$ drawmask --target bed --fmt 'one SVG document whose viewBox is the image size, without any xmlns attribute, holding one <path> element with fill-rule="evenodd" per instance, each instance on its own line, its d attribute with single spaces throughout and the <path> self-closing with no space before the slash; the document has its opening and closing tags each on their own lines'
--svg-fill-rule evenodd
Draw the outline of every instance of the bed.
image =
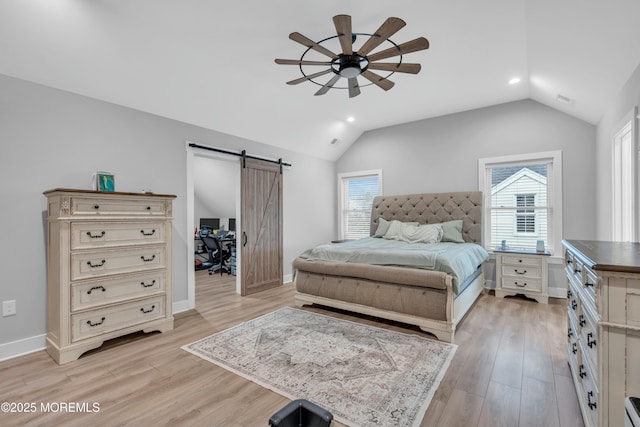
<svg viewBox="0 0 640 427">
<path fill-rule="evenodd" d="M 376 197 L 373 202 L 369 237 L 357 241 L 322 245 L 304 252 L 293 261 L 294 284 L 296 288 L 295 301 L 298 306 L 317 304 L 415 325 L 443 341 L 453 342 L 456 327 L 484 289 L 483 263 L 489 256 L 482 247 L 482 192 L 450 192 Z M 429 264 L 410 265 L 423 255 L 412 254 L 414 260 L 406 263 L 394 255 L 386 256 L 384 247 L 394 242 L 382 237 L 381 229 L 397 222 L 405 224 L 441 224 L 416 229 L 458 227 L 453 243 L 450 236 L 442 242 L 428 245 L 435 254 L 424 255 L 426 259 L 418 262 Z M 440 255 L 451 248 L 464 254 L 462 247 L 472 248 L 473 256 L 461 255 L 466 260 L 465 273 L 447 267 L 441 268 Z M 370 252 L 374 259 L 361 260 L 362 252 Z M 368 242 L 382 242 L 368 251 Z M 454 256 L 454 263 L 465 264 Z"/>
</svg>

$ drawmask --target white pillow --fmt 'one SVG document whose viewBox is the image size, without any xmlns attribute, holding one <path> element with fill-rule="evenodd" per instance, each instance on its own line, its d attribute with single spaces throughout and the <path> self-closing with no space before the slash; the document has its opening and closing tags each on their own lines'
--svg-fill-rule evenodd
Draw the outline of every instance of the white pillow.
<svg viewBox="0 0 640 427">
<path fill-rule="evenodd" d="M 396 239 L 410 243 L 436 243 L 441 241 L 443 234 L 443 228 L 441 224 L 428 224 L 424 225 L 404 225 L 400 230 Z"/>
<path fill-rule="evenodd" d="M 416 226 L 420 224 L 416 222 L 403 222 L 396 220 L 392 220 L 389 224 L 386 232 L 382 237 L 385 239 L 396 240 L 400 240 L 399 237 L 401 231 L 403 227 L 408 226 Z"/>
<path fill-rule="evenodd" d="M 378 218 L 378 226 L 374 234 L 374 237 L 384 237 L 389 227 L 390 223 L 390 222 L 382 218 Z"/>
</svg>

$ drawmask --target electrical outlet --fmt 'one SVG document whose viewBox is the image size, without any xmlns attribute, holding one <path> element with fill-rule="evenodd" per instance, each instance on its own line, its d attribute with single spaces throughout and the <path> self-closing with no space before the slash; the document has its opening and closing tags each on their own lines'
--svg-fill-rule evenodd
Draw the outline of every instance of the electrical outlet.
<svg viewBox="0 0 640 427">
<path fill-rule="evenodd" d="M 2 316 L 5 317 L 7 316 L 16 315 L 16 300 L 11 300 L 7 301 L 3 301 L 2 306 Z"/>
</svg>

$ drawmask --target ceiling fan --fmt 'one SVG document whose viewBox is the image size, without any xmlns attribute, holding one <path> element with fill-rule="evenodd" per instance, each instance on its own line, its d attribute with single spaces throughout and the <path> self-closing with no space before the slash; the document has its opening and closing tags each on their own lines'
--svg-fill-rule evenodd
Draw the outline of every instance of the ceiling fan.
<svg viewBox="0 0 640 427">
<path fill-rule="evenodd" d="M 386 91 L 394 87 L 394 82 L 388 79 L 394 72 L 417 74 L 421 68 L 420 64 L 402 62 L 402 55 L 430 48 L 427 38 L 422 37 L 400 44 L 392 42 L 389 38 L 406 25 L 402 19 L 394 17 L 388 18 L 378 29 L 374 34 L 352 33 L 351 16 L 347 15 L 335 15 L 333 19 L 337 35 L 316 42 L 297 32 L 290 33 L 289 38 L 307 47 L 299 60 L 275 59 L 276 64 L 287 65 L 298 65 L 303 77 L 286 82 L 292 86 L 307 81 L 317 84 L 322 87 L 314 95 L 323 95 L 331 89 L 348 89 L 349 98 L 360 95 L 360 86 L 357 77 L 361 76 L 371 82 L 362 86 L 374 84 Z M 342 52 L 336 54 L 322 44 L 338 37 Z M 304 57 L 312 50 L 330 58 L 329 61 L 308 60 Z M 321 72 L 307 74 L 302 66 L 330 66 Z M 353 46 L 359 36 L 368 36 L 365 42 L 356 51 Z M 385 42 L 392 46 L 384 50 L 371 54 L 372 51 Z M 325 84 L 314 80 L 320 77 L 332 73 L 332 77 Z M 346 88 L 335 86 L 342 77 L 348 80 Z M 399 56 L 397 62 L 376 62 L 381 60 Z M 370 70 L 379 70 L 389 73 L 383 76 Z"/>
</svg>

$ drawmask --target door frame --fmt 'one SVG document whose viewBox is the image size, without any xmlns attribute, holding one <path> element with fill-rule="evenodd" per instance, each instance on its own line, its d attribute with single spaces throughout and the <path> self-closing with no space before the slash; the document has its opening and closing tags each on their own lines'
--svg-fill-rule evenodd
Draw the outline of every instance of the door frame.
<svg viewBox="0 0 640 427">
<path fill-rule="evenodd" d="M 186 211 L 187 260 L 188 273 L 187 278 L 187 299 L 188 309 L 195 309 L 195 269 L 193 268 L 195 259 L 194 250 L 194 239 L 192 238 L 196 224 L 194 222 L 195 201 L 194 192 L 195 191 L 193 170 L 195 162 L 195 157 L 202 157 L 220 161 L 229 161 L 237 164 L 237 173 L 234 179 L 234 183 L 236 187 L 236 230 L 241 230 L 240 215 L 241 210 L 240 205 L 240 163 L 237 156 L 198 149 L 188 145 L 194 142 L 186 140 L 186 147 Z M 241 279 L 240 275 L 236 275 L 236 293 L 240 294 Z M 237 270 L 241 272 L 241 257 L 238 250 L 236 261 L 237 265 Z M 235 237 L 239 238 L 237 232 Z"/>
</svg>

